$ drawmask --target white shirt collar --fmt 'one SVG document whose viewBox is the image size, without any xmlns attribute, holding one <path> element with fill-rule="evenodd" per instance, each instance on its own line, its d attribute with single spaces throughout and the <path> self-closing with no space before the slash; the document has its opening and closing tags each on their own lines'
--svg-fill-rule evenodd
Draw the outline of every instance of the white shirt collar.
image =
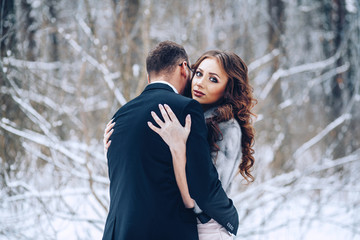
<svg viewBox="0 0 360 240">
<path fill-rule="evenodd" d="M 176 88 L 168 82 L 164 81 L 160 81 L 162 80 L 158 81 L 155 81 L 148 84 L 158 83 L 162 83 L 165 84 L 169 86 L 173 89 L 174 92 L 178 94 L 178 92 Z"/>
</svg>

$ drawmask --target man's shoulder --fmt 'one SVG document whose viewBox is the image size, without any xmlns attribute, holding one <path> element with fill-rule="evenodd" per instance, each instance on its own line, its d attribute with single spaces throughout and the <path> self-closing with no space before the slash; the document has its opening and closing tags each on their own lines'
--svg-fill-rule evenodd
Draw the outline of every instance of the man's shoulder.
<svg viewBox="0 0 360 240">
<path fill-rule="evenodd" d="M 200 115 L 203 115 L 203 111 L 201 106 L 199 102 L 191 98 L 186 97 L 178 94 L 175 95 L 177 96 L 173 96 L 172 103 L 174 105 L 183 109 L 185 113 L 186 112 L 198 112 L 202 114 Z"/>
<path fill-rule="evenodd" d="M 115 118 L 128 110 L 133 108 L 135 106 L 142 105 L 142 107 L 145 102 L 149 106 L 154 105 L 154 103 L 159 104 L 168 104 L 174 111 L 176 108 L 178 113 L 182 112 L 183 114 L 193 112 L 197 112 L 203 115 L 203 111 L 200 103 L 193 99 L 188 97 L 183 96 L 174 92 L 168 91 L 156 91 L 156 94 L 152 93 L 151 95 L 145 94 L 141 94 L 128 102 L 119 108 L 114 115 L 113 118 Z"/>
<path fill-rule="evenodd" d="M 193 105 L 196 101 L 197 104 L 197 101 L 191 98 L 183 96 L 183 95 L 176 93 L 172 91 L 156 91 L 156 94 L 152 94 L 151 97 L 152 98 L 147 100 L 150 101 L 158 101 L 163 102 L 168 104 L 171 103 L 172 105 L 181 106 L 185 106 L 192 103 Z M 148 98 L 149 98 L 150 95 L 149 95 L 145 97 Z"/>
<path fill-rule="evenodd" d="M 117 109 L 114 115 L 113 114 L 113 118 L 117 118 L 115 117 L 117 116 L 128 109 L 132 107 L 133 104 L 137 102 L 137 98 L 139 98 L 139 96 L 138 96 L 133 99 L 129 101 Z"/>
<path fill-rule="evenodd" d="M 194 101 L 197 102 L 191 98 L 183 96 L 179 94 L 172 94 L 171 96 L 175 98 L 177 102 L 178 100 L 179 104 L 188 104 Z"/>
</svg>

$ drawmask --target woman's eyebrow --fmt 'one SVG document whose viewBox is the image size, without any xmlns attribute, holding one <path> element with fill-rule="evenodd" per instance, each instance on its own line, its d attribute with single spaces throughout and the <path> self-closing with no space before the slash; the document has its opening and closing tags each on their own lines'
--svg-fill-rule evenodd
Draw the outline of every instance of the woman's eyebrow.
<svg viewBox="0 0 360 240">
<path fill-rule="evenodd" d="M 211 75 L 215 75 L 220 78 L 218 74 L 210 72 L 208 73 Z"/>
</svg>

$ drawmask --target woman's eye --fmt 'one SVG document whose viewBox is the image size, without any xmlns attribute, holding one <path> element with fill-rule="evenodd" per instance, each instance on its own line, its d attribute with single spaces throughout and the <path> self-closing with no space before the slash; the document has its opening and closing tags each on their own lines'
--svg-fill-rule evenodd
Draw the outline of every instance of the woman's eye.
<svg viewBox="0 0 360 240">
<path fill-rule="evenodd" d="M 201 77 L 202 76 L 201 72 L 198 71 L 197 70 L 195 74 L 197 77 Z"/>
<path fill-rule="evenodd" d="M 210 77 L 210 81 L 216 83 L 219 81 L 214 77 Z"/>
</svg>

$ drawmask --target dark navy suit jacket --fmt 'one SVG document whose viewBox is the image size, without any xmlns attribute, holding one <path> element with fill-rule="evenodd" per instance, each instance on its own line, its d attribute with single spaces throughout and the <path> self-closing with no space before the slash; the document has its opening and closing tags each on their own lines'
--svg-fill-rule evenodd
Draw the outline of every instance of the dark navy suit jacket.
<svg viewBox="0 0 360 240">
<path fill-rule="evenodd" d="M 232 202 L 226 195 L 221 186 L 216 169 L 212 163 L 207 138 L 207 130 L 201 105 L 195 100 L 174 93 L 170 86 L 162 83 L 154 83 L 147 86 L 142 94 L 119 109 L 114 116 L 115 126 L 111 137 L 112 143 L 107 152 L 110 183 L 110 207 L 105 226 L 103 240 L 151 239 L 158 240 L 187 240 L 198 239 L 196 216 L 192 209 L 185 208 L 175 179 L 172 162 L 172 157 L 168 147 L 161 137 L 148 127 L 147 121 L 151 121 L 155 124 L 150 114 L 153 110 L 161 117 L 158 104 L 168 104 L 177 116 L 180 122 L 184 125 L 184 121 L 187 114 L 191 114 L 192 123 L 191 130 L 187 143 L 187 162 L 186 167 L 188 184 L 191 197 L 195 200 L 201 209 L 209 216 L 225 227 L 230 232 L 236 234 L 238 226 L 238 214 Z"/>
</svg>

